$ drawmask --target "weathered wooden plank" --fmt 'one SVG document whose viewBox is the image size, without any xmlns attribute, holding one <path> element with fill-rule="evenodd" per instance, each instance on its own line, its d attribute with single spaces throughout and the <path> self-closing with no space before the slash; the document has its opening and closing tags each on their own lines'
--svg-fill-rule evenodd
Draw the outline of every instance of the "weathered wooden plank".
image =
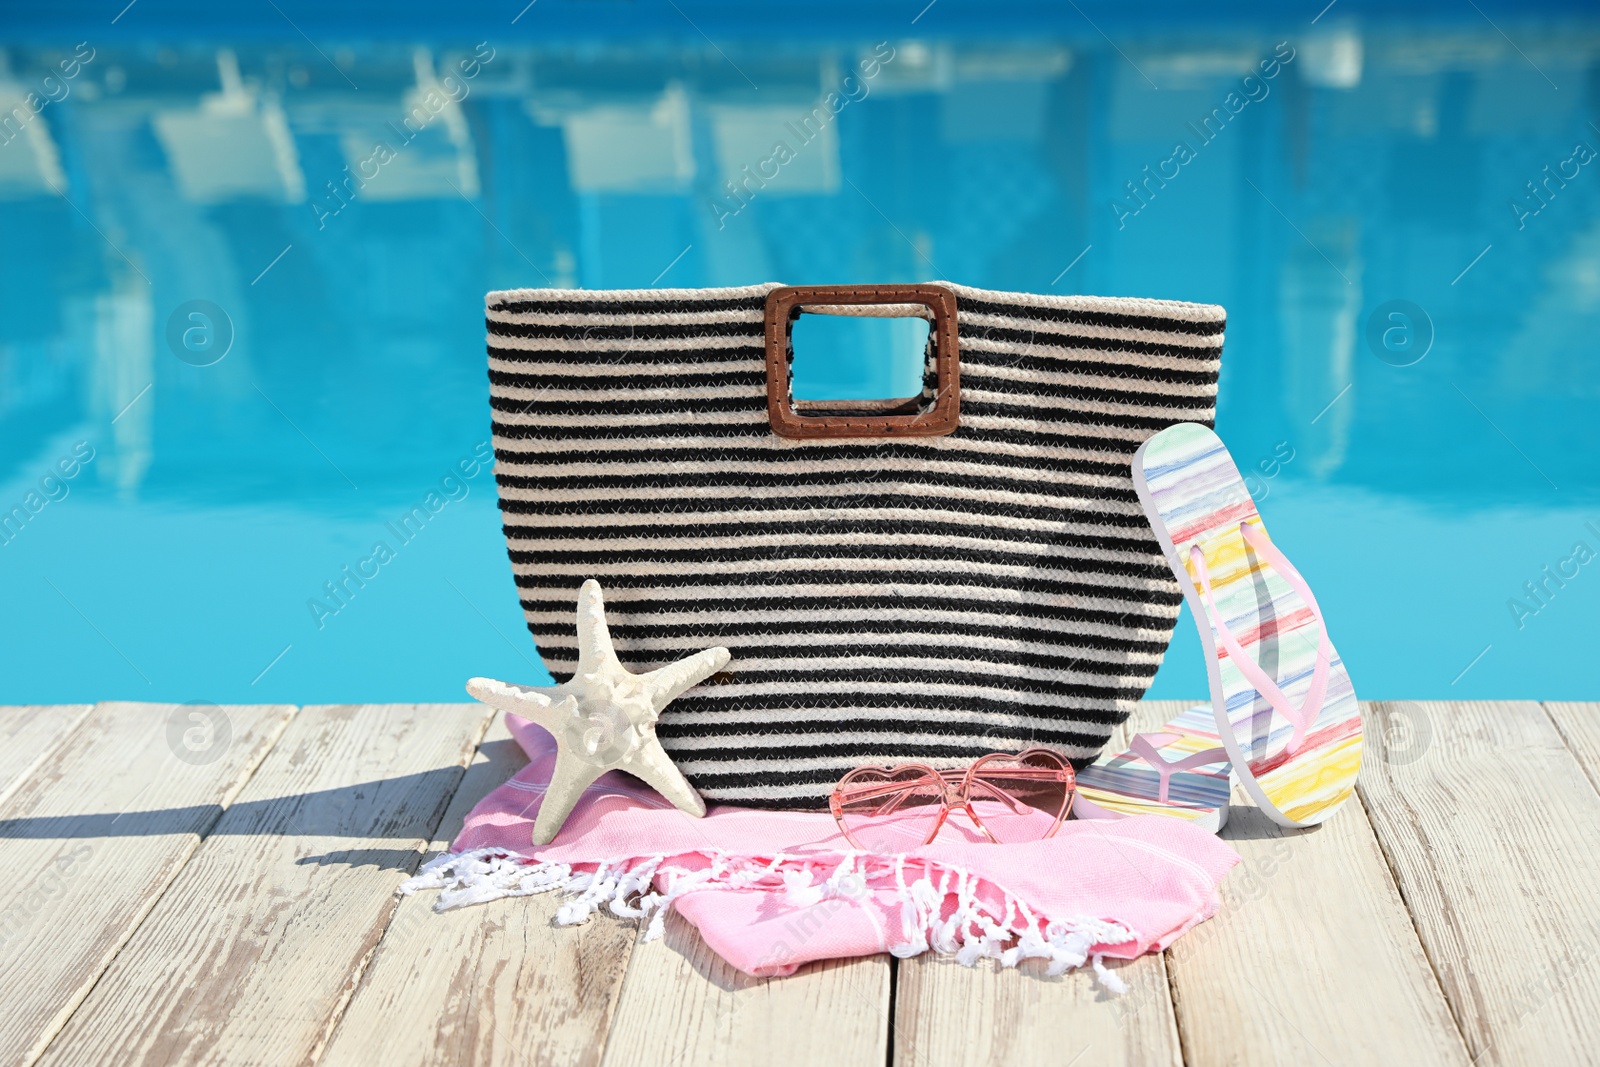
<svg viewBox="0 0 1600 1067">
<path fill-rule="evenodd" d="M 1595 911 L 1600 862 L 1595 846 L 1600 826 L 1600 797 L 1579 761 L 1592 763 L 1597 737 L 1590 709 L 1553 705 L 1549 716 L 1533 701 L 1444 703 L 1400 702 L 1373 705 L 1371 761 L 1362 776 L 1360 791 L 1476 1064 L 1542 1064 L 1590 1060 L 1600 1043 L 1600 920 Z M 1574 746 L 1565 744 L 1550 715 L 1556 716 Z"/>
<path fill-rule="evenodd" d="M 1178 1039 L 1160 953 L 1126 963 L 1107 962 L 1130 986 L 1130 993 L 1117 997 L 1099 989 L 1088 974 L 1075 972 L 1057 977 L 1046 977 L 1041 961 L 1029 961 L 1014 969 L 1001 969 L 986 961 L 973 968 L 926 955 L 898 962 L 894 1025 L 894 1063 L 900 1067 L 973 1064 L 1180 1064 Z"/>
<path fill-rule="evenodd" d="M 49 1064 L 299 1064 L 314 1061 L 393 911 L 395 888 L 418 861 L 483 732 L 490 712 L 480 705 L 313 706 L 301 710 L 263 764 L 43 1056 Z"/>
<path fill-rule="evenodd" d="M 271 747 L 294 711 L 288 706 L 229 707 L 215 721 L 187 706 L 106 702 L 96 706 L 0 806 L 0 865 L 14 885 L 0 915 L 0 1064 L 29 1064 L 62 1026 Z M 203 715 L 197 726 L 188 716 Z"/>
<path fill-rule="evenodd" d="M 1243 861 L 1224 882 L 1220 914 L 1181 938 L 1167 953 L 1186 1063 L 1196 1067 L 1212 1064 L 1325 1062 L 1404 1065 L 1465 1064 L 1469 1058 L 1363 807 L 1353 802 L 1325 824 L 1308 830 L 1286 830 L 1272 823 L 1236 789 L 1234 809 L 1222 834 L 1240 853 Z M 1369 747 L 1363 777 L 1381 774 L 1382 753 Z M 1369 712 L 1368 738 L 1378 732 Z"/>
<path fill-rule="evenodd" d="M 1241 801 L 1225 834 L 1246 858 L 1224 886 L 1224 913 L 1181 939 L 1167 959 L 1187 1061 L 1406 1062 L 1558 1062 L 1596 1046 L 1600 926 L 1584 912 L 1600 870 L 1590 848 L 1600 813 L 1600 705 L 1520 705 L 1383 704 L 1368 709 L 1370 746 L 1360 794 L 1373 819 L 1355 806 L 1312 832 L 1280 832 Z M 290 709 L 226 709 L 233 737 L 212 763 L 184 763 L 167 737 L 169 707 L 103 705 L 0 803 L 0 864 L 43 873 L 0 911 L 0 1063 L 30 1061 L 126 939 L 128 943 L 45 1057 L 53 1062 L 304 1062 L 313 1057 L 390 911 L 389 893 L 411 864 L 429 823 L 410 778 L 460 763 L 353 751 L 361 730 L 293 727 L 197 853 L 195 843 L 268 747 Z M 637 946 L 617 995 L 629 927 L 603 916 L 578 931 L 544 929 L 548 897 L 505 902 L 499 930 L 435 932 L 434 920 L 485 919 L 491 907 L 402 919 L 422 898 L 403 901 L 326 1055 L 339 1063 L 372 1056 L 409 1062 L 596 1061 L 605 1014 L 560 1023 L 561 1013 L 617 1002 L 605 1062 L 740 1062 L 781 1045 L 786 1060 L 884 1060 L 889 969 L 881 958 L 811 967 L 795 978 L 761 982 L 733 973 L 676 917 L 665 942 Z M 1170 1063 L 1173 1046 L 1152 1019 L 1171 1019 L 1161 984 L 1134 970 L 1162 964 L 1149 957 L 1122 971 L 1135 992 L 1107 1004 L 1084 974 L 1055 981 L 921 960 L 901 963 L 894 1042 L 896 1063 L 965 1062 L 1002 1051 L 1007 1062 L 1121 1059 Z M 1400 902 L 1382 852 L 1392 864 L 1468 1042 L 1463 1043 Z M 474 770 L 486 791 L 518 761 L 486 749 Z M 611 949 L 573 946 L 569 958 L 547 962 L 551 937 L 600 938 Z M 450 813 L 457 820 L 476 796 L 463 784 Z M 173 884 L 130 941 L 127 936 L 169 880 Z M 406 987 L 445 980 L 444 997 Z M 527 1002 L 559 997 L 547 1014 Z M 1145 709 L 1158 720 L 1182 705 Z M 261 791 L 269 769 L 281 786 Z"/>
<path fill-rule="evenodd" d="M 1573 752 L 1591 782 L 1600 790 L 1600 702 L 1545 702 L 1543 706 L 1554 722 L 1569 750 Z"/>
<path fill-rule="evenodd" d="M 501 900 L 440 914 L 432 913 L 433 893 L 404 897 L 322 1060 L 321 1067 L 439 1065 L 597 1064 L 636 933 L 635 924 L 602 914 L 581 927 L 554 928 L 551 921 L 560 902 L 554 894 Z M 498 717 L 456 793 L 432 848 L 443 852 L 475 803 L 527 763 L 523 754 Z"/>
<path fill-rule="evenodd" d="M 885 955 L 812 963 L 786 978 L 754 979 L 732 968 L 709 948 L 691 924 L 675 913 L 668 916 L 662 939 L 637 945 L 631 955 L 602 1063 L 616 1067 L 648 1063 L 713 1067 L 775 1061 L 787 1067 L 879 1067 L 887 1061 L 890 988 L 889 956 Z"/>
<path fill-rule="evenodd" d="M 33 769 L 41 764 L 61 741 L 83 720 L 93 706 L 88 704 L 67 705 L 0 706 L 0 801 L 11 794 Z"/>
<path fill-rule="evenodd" d="M 1072 1062 L 1103 1064 L 1179 1064 L 1181 1059 L 1163 955 L 1157 952 L 1129 962 L 1107 961 L 1131 989 L 1124 996 L 1112 996 L 1099 988 L 1090 973 L 1078 972 L 1050 978 L 1037 960 L 1010 971 L 986 963 L 973 969 L 928 955 L 899 961 L 894 1010 L 894 1060 L 901 1067 L 989 1062 L 1012 1064 L 1062 1064 Z M 1129 724 L 1116 732 L 1108 745 L 1119 750 L 1134 731 L 1155 729 L 1191 705 L 1190 701 L 1145 701 Z"/>
</svg>

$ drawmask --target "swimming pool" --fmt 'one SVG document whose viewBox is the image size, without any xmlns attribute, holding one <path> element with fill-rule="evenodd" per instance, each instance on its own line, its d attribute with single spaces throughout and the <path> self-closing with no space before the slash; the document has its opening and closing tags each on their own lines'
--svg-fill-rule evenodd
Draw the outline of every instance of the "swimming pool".
<svg viewBox="0 0 1600 1067">
<path fill-rule="evenodd" d="M 1600 363 L 1600 18 L 1560 9 L 1406 13 L 1351 5 L 1158 28 L 1097 4 L 1047 15 L 1029 6 L 982 23 L 953 0 L 914 12 L 865 4 L 859 19 L 780 36 L 729 6 L 542 3 L 442 30 L 438 13 L 403 5 L 387 23 L 333 24 L 305 4 L 212 32 L 149 0 L 117 17 L 36 13 L 14 23 L 0 90 L 12 112 L 1 143 L 0 510 L 13 515 L 0 538 L 0 699 L 19 703 L 129 699 L 220 702 L 458 701 L 466 676 L 543 679 L 513 592 L 488 468 L 482 293 L 512 286 L 691 286 L 949 279 L 980 287 L 1217 301 L 1230 312 L 1217 427 L 1251 477 L 1267 523 L 1316 588 L 1362 696 L 1590 698 L 1600 600 Z M 872 396 L 895 368 L 843 342 L 814 372 L 817 391 Z M 1186 619 L 1151 695 L 1204 694 L 1199 646 Z"/>
</svg>

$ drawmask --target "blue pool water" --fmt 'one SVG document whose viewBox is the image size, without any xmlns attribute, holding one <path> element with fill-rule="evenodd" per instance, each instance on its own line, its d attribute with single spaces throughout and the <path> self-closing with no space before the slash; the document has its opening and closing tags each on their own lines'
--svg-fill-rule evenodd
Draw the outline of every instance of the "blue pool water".
<svg viewBox="0 0 1600 1067">
<path fill-rule="evenodd" d="M 971 4 L 866 5 L 797 32 L 755 24 L 747 6 L 521 2 L 453 22 L 432 8 L 389 7 L 343 23 L 295 3 L 208 31 L 177 6 L 145 0 L 109 23 L 111 11 L 16 11 L 1 30 L 0 94 L 13 115 L 0 148 L 0 510 L 16 513 L 0 545 L 0 702 L 459 700 L 465 677 L 545 678 L 520 619 L 482 450 L 489 429 L 481 305 L 485 290 L 521 286 L 642 287 L 949 279 L 981 287 L 1217 301 L 1230 311 L 1218 425 L 1255 487 L 1269 526 L 1315 586 L 1361 694 L 1376 698 L 1591 698 L 1600 595 L 1600 158 L 1600 18 L 1577 9 L 1337 7 L 1170 22 L 1097 4 L 975 13 Z M 892 339 L 858 323 L 814 345 L 808 389 L 855 397 L 893 390 L 897 361 L 869 355 Z M 1206 690 L 1198 643 L 1186 619 L 1152 692 L 1177 698 Z M 336 612 L 323 591 L 383 542 L 386 560 Z M 837 118 L 807 141 L 793 126 L 832 92 Z M 775 176 L 728 194 L 747 168 Z M 420 503 L 428 520 L 398 525 Z"/>
</svg>

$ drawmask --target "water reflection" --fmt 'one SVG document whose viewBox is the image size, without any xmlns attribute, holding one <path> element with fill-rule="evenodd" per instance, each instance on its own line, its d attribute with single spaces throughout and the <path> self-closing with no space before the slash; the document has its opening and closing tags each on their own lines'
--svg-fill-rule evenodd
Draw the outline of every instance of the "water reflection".
<svg viewBox="0 0 1600 1067">
<path fill-rule="evenodd" d="M 1179 37 L 1129 29 L 1112 44 L 1079 26 L 1017 40 L 898 39 L 840 44 L 428 42 L 422 45 L 306 46 L 239 40 L 176 47 L 15 45 L 0 63 L 0 293 L 0 484 L 29 484 L 67 438 L 93 440 L 99 455 L 76 490 L 120 507 L 262 508 L 360 523 L 407 499 L 480 438 L 486 421 L 480 306 L 485 289 L 529 285 L 619 287 L 948 278 L 994 288 L 1170 297 L 1221 302 L 1231 311 L 1219 424 L 1244 462 L 1261 456 L 1277 485 L 1350 488 L 1442 513 L 1586 506 L 1600 491 L 1593 340 L 1600 328 L 1599 27 L 1592 16 L 1451 23 L 1337 21 L 1337 11 L 1312 31 L 1284 34 L 1244 24 Z M 1434 334 L 1427 357 L 1406 367 L 1374 354 L 1370 318 L 1396 299 L 1420 307 Z M 171 318 L 195 300 L 216 305 L 232 335 L 226 357 L 208 366 L 173 349 Z M 854 395 L 878 390 L 890 375 L 845 344 L 816 377 Z"/>
</svg>

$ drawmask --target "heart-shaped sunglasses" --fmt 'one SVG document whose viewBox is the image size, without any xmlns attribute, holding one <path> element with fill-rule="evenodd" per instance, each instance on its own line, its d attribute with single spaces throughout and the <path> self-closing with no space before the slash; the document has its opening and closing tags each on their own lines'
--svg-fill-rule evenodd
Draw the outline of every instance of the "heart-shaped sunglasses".
<svg viewBox="0 0 1600 1067">
<path fill-rule="evenodd" d="M 849 772 L 833 790 L 828 804 L 845 838 L 858 850 L 877 852 L 903 852 L 932 842 L 953 810 L 962 810 L 987 840 L 996 844 L 1029 841 L 1052 837 L 1068 814 L 1075 794 L 1075 775 L 1069 763 L 1053 750 L 1033 748 L 1017 754 L 995 753 L 982 757 L 965 769 L 937 770 L 917 762 L 884 768 L 866 767 Z"/>
</svg>

